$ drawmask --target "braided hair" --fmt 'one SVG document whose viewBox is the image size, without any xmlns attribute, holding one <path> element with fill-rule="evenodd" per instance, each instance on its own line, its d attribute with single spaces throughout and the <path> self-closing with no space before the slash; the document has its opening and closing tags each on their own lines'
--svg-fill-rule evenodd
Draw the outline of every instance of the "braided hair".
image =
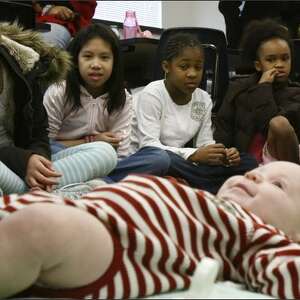
<svg viewBox="0 0 300 300">
<path fill-rule="evenodd" d="M 203 47 L 197 36 L 189 33 L 178 32 L 178 33 L 171 35 L 171 36 L 167 42 L 163 52 L 162 61 L 166 60 L 166 61 L 170 62 L 173 59 L 177 57 L 182 53 L 185 48 L 190 47 L 195 48 L 195 47 L 199 49 L 204 53 Z"/>
</svg>

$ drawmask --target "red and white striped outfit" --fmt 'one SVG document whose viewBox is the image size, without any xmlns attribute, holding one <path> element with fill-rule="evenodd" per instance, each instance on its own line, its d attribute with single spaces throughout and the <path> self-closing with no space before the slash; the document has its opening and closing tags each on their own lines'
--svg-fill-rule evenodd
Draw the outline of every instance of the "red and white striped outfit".
<svg viewBox="0 0 300 300">
<path fill-rule="evenodd" d="M 0 210 L 0 214 L 9 214 L 32 203 L 41 202 L 53 202 L 59 205 L 70 205 L 88 211 L 109 227 L 114 243 L 114 258 L 109 270 L 97 281 L 85 287 L 68 290 L 50 290 L 33 286 L 32 292 L 34 296 L 86 298 L 119 298 L 142 297 L 156 293 L 165 292 L 189 287 L 191 277 L 201 258 L 208 256 L 217 260 L 220 265 L 219 279 L 230 280 L 245 283 L 249 289 L 281 298 L 300 298 L 300 245 L 292 242 L 278 230 L 269 225 L 264 224 L 260 219 L 244 210 L 237 204 L 220 200 L 212 195 L 166 179 L 152 176 L 129 176 L 119 183 L 103 186 L 79 200 L 72 201 L 42 192 L 37 192 L 20 196 L 6 196 Z"/>
</svg>

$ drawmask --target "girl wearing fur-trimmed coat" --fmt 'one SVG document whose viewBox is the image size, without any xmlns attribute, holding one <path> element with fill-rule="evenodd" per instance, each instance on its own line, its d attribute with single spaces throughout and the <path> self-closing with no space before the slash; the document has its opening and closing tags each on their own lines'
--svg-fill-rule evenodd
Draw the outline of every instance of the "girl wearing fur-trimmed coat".
<svg viewBox="0 0 300 300">
<path fill-rule="evenodd" d="M 41 87 L 57 81 L 63 79 L 70 66 L 70 59 L 67 53 L 56 48 L 48 47 L 41 39 L 38 34 L 28 30 L 23 30 L 16 24 L 0 23 L 0 187 L 4 193 L 23 192 L 30 188 L 37 187 L 51 191 L 54 185 L 60 186 L 79 181 L 84 181 L 105 175 L 116 165 L 116 155 L 114 149 L 108 144 L 101 143 L 101 147 L 97 144 L 78 148 L 51 158 L 47 129 L 48 125 L 47 115 L 43 105 Z M 83 155 L 88 155 L 96 169 L 83 171 L 77 169 L 76 164 L 80 160 L 84 159 Z M 109 162 L 104 168 L 96 162 L 103 156 L 103 152 L 107 152 L 109 156 Z M 72 158 L 68 161 L 61 159 L 67 156 Z"/>
</svg>

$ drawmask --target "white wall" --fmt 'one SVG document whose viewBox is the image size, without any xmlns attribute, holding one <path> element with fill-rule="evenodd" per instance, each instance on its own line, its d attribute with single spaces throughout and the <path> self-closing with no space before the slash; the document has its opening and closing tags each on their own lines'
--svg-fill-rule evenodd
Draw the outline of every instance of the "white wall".
<svg viewBox="0 0 300 300">
<path fill-rule="evenodd" d="M 162 24 L 163 28 L 183 26 L 209 27 L 219 29 L 225 31 L 225 25 L 223 16 L 218 10 L 218 1 L 162 1 Z"/>
<path fill-rule="evenodd" d="M 218 10 L 218 1 L 169 1 L 161 0 L 162 22 L 162 27 L 166 28 L 182 26 L 188 26 L 209 27 L 219 29 L 225 31 L 225 26 L 223 16 Z M 112 12 L 117 19 L 114 21 L 123 22 L 124 16 L 124 11 L 120 17 L 118 14 L 118 9 L 111 11 L 110 6 L 115 4 L 124 2 L 124 7 L 134 9 L 135 1 L 98 1 L 94 18 L 101 19 L 101 14 L 105 14 L 107 20 L 110 16 Z M 148 7 L 150 2 L 154 3 L 156 1 L 138 1 L 139 6 L 143 6 Z"/>
</svg>

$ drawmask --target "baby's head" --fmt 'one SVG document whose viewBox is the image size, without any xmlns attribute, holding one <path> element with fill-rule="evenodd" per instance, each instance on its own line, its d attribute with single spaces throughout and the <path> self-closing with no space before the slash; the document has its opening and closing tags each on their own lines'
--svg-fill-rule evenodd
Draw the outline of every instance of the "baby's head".
<svg viewBox="0 0 300 300">
<path fill-rule="evenodd" d="M 260 217 L 263 221 L 276 227 L 284 231 L 290 237 L 300 243 L 300 166 L 293 163 L 281 161 L 276 161 L 257 168 L 247 173 L 243 176 L 233 176 L 225 182 L 218 192 L 217 196 L 225 200 L 233 201 Z"/>
</svg>

